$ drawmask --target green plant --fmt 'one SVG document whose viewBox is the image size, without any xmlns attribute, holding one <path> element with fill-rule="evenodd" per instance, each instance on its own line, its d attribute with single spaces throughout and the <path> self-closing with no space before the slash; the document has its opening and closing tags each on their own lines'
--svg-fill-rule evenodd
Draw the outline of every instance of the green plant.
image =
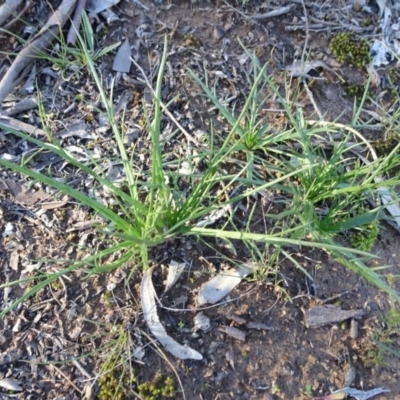
<svg viewBox="0 0 400 400">
<path fill-rule="evenodd" d="M 160 372 L 156 372 L 154 379 L 150 382 L 145 382 L 138 385 L 138 394 L 145 400 L 156 400 L 160 398 L 160 396 L 163 398 L 174 398 L 176 394 L 176 389 L 172 378 L 163 376 Z"/>
<path fill-rule="evenodd" d="M 180 160 L 166 161 L 160 140 L 162 110 L 161 93 L 167 54 L 166 39 L 153 98 L 153 108 L 143 108 L 145 124 L 151 145 L 148 155 L 150 168 L 134 170 L 124 142 L 124 121 L 118 121 L 114 113 L 113 90 L 106 94 L 93 60 L 94 54 L 86 48 L 89 40 L 78 35 L 81 50 L 84 54 L 86 65 L 97 86 L 103 106 L 93 108 L 109 121 L 116 143 L 116 152 L 124 170 L 125 180 L 122 184 L 110 181 L 101 164 L 88 152 L 89 163 L 76 161 L 57 141 L 46 124 L 45 111 L 42 106 L 40 110 L 45 129 L 47 142 L 8 128 L 15 135 L 42 149 L 58 155 L 69 164 L 94 180 L 99 191 L 105 187 L 115 200 L 112 209 L 56 177 L 56 171 L 38 172 L 29 167 L 29 161 L 21 165 L 0 158 L 0 165 L 36 180 L 67 194 L 102 217 L 104 223 L 98 226 L 98 234 L 103 236 L 104 248 L 85 259 L 73 262 L 56 273 L 37 275 L 39 282 L 2 312 L 1 316 L 63 275 L 84 267 L 88 276 L 105 272 L 134 263 L 136 268 L 148 269 L 152 248 L 178 237 L 191 236 L 204 239 L 216 237 L 229 241 L 239 241 L 251 249 L 259 245 L 268 245 L 282 253 L 285 246 L 307 246 L 325 249 L 346 265 L 398 299 L 398 294 L 389 287 L 376 272 L 364 265 L 358 256 L 372 256 L 362 251 L 345 247 L 333 242 L 334 235 L 380 218 L 382 206 L 352 218 L 352 211 L 371 195 L 376 195 L 377 186 L 393 187 L 398 181 L 390 178 L 378 184 L 373 180 L 388 172 L 396 160 L 396 148 L 383 160 L 378 158 L 369 167 L 347 156 L 351 130 L 338 124 L 306 121 L 300 110 L 294 109 L 282 95 L 267 72 L 268 65 L 261 67 L 255 58 L 250 54 L 254 66 L 248 95 L 235 113 L 220 102 L 216 93 L 209 85 L 207 73 L 203 82 L 192 70 L 188 72 L 231 127 L 224 136 L 218 136 L 210 123 L 209 148 L 197 149 L 196 162 L 202 165 L 201 171 L 193 172 L 194 157 L 190 155 Z M 241 230 L 230 217 L 223 222 L 213 215 L 226 215 L 224 210 L 265 191 L 282 193 L 284 210 L 277 214 L 265 214 L 265 218 L 279 221 L 278 228 L 272 232 L 254 230 L 250 221 Z M 264 101 L 259 93 L 268 84 L 270 95 L 277 97 L 283 106 L 288 120 L 288 128 L 281 133 L 271 132 L 267 123 L 260 116 L 260 109 Z M 190 190 L 183 190 L 179 183 L 183 173 L 179 172 L 184 161 L 190 168 L 184 174 Z M 329 135 L 340 132 L 343 138 L 336 144 Z M 293 150 L 281 150 L 280 145 L 287 142 L 293 143 Z M 84 14 L 85 35 L 90 24 Z M 107 262 L 108 256 L 118 254 L 114 261 Z M 175 162 L 173 172 L 165 167 Z M 10 286 L 18 282 L 9 282 L 0 287 Z M 332 147 L 328 152 L 320 143 Z M 329 208 L 326 214 L 319 212 L 324 208 Z"/>
<path fill-rule="evenodd" d="M 313 397 L 312 392 L 312 385 L 308 383 L 305 386 L 304 393 L 305 393 L 307 397 L 311 398 Z"/>
<path fill-rule="evenodd" d="M 370 62 L 371 58 L 370 53 L 369 44 L 367 40 L 363 38 L 356 37 L 354 33 L 350 32 L 342 32 L 335 35 L 332 39 L 330 43 L 330 48 L 333 54 L 337 60 L 341 63 L 350 63 L 354 64 L 357 68 L 362 69 Z"/>
<path fill-rule="evenodd" d="M 185 325 L 184 321 L 180 320 L 178 323 L 178 325 L 179 329 L 183 329 L 185 326 Z"/>
<path fill-rule="evenodd" d="M 102 342 L 97 350 L 104 360 L 99 367 L 100 373 L 98 380 L 98 387 L 97 400 L 122 400 L 128 398 L 134 398 L 136 394 L 135 390 L 137 386 L 137 380 L 134 369 L 130 362 L 131 354 L 130 355 L 131 344 L 129 334 L 122 325 L 114 325 L 110 326 L 100 323 L 102 335 L 96 338 Z M 87 320 L 87 323 L 95 323 L 95 322 Z"/>
<path fill-rule="evenodd" d="M 271 387 L 270 392 L 271 390 L 271 394 L 278 394 L 280 391 L 280 389 L 276 382 L 277 381 L 273 381 Z"/>
<path fill-rule="evenodd" d="M 365 251 L 370 251 L 376 242 L 378 238 L 380 230 L 378 223 L 375 222 L 370 224 L 365 225 L 351 232 L 349 237 L 351 245 L 355 248 Z"/>
<path fill-rule="evenodd" d="M 60 71 L 63 78 L 64 78 L 67 71 L 75 73 L 76 71 L 87 67 L 90 59 L 93 63 L 120 46 L 120 42 L 115 43 L 100 50 L 96 49 L 95 35 L 91 25 L 87 19 L 83 19 L 83 34 L 80 38 L 76 47 L 69 46 L 62 30 L 60 29 L 57 36 L 55 36 L 55 43 L 48 52 L 41 51 L 37 51 L 34 58 L 51 64 L 52 68 L 56 71 Z M 6 32 L 9 34 L 17 38 L 20 43 L 25 44 L 25 39 L 18 37 L 12 32 Z M 0 54 L 13 55 L 7 52 L 0 51 Z"/>
<path fill-rule="evenodd" d="M 385 364 L 385 355 L 393 355 L 400 359 L 400 353 L 393 344 L 400 336 L 400 310 L 393 305 L 392 305 L 388 312 L 383 316 L 384 329 L 380 332 L 376 333 L 374 339 L 375 348 L 374 353 L 374 360 L 377 364 L 381 365 Z"/>
<path fill-rule="evenodd" d="M 390 308 L 384 315 L 382 319 L 382 328 L 375 332 L 373 337 L 374 347 L 369 352 L 369 363 L 376 365 L 385 365 L 386 361 L 385 360 L 386 356 L 392 355 L 400 359 L 400 353 L 393 344 L 393 343 L 397 342 L 400 336 L 400 310 L 397 303 L 390 298 Z M 388 275 L 388 282 L 391 287 L 395 283 L 396 277 L 392 275 Z"/>
</svg>

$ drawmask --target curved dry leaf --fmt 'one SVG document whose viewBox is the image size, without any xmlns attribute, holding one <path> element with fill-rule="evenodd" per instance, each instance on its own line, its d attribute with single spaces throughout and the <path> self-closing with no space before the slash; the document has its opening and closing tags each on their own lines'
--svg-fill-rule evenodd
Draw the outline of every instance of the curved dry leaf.
<svg viewBox="0 0 400 400">
<path fill-rule="evenodd" d="M 376 191 L 385 207 L 385 208 L 392 216 L 397 225 L 400 227 L 400 207 L 395 204 L 395 202 L 387 188 L 382 186 L 377 189 Z M 372 163 L 368 159 L 357 153 L 353 152 L 357 156 L 367 165 L 369 165 Z M 374 180 L 377 184 L 383 179 L 380 177 L 375 177 Z"/>
<path fill-rule="evenodd" d="M 211 327 L 210 320 L 203 312 L 199 312 L 194 318 L 194 325 L 193 329 L 195 332 L 199 330 L 201 330 L 204 332 L 208 331 Z"/>
<path fill-rule="evenodd" d="M 371 398 L 379 394 L 390 392 L 390 390 L 381 387 L 379 388 L 375 388 L 370 390 L 364 391 L 352 388 L 346 387 L 344 388 L 339 390 L 332 393 L 332 395 L 341 394 L 343 393 L 345 395 L 354 397 L 357 400 L 366 400 Z"/>
<path fill-rule="evenodd" d="M 11 378 L 5 378 L 0 380 L 0 387 L 1 387 L 7 390 L 14 391 L 21 391 L 24 389 L 19 385 L 19 381 L 17 381 Z"/>
<path fill-rule="evenodd" d="M 152 281 L 152 273 L 154 268 L 151 268 L 143 274 L 141 289 L 141 298 L 144 317 L 147 324 L 151 332 L 158 341 L 173 355 L 181 359 L 190 359 L 201 360 L 203 359 L 202 355 L 190 347 L 181 345 L 169 336 L 160 321 L 157 312 L 154 287 Z"/>
<path fill-rule="evenodd" d="M 101 12 L 119 3 L 121 1 L 119 0 L 90 0 L 88 6 L 87 5 L 87 10 L 96 14 Z"/>
<path fill-rule="evenodd" d="M 130 71 L 131 63 L 131 50 L 128 38 L 124 41 L 124 42 L 120 47 L 117 52 L 113 63 L 113 69 L 114 71 L 127 73 Z"/>
<path fill-rule="evenodd" d="M 205 284 L 201 289 L 198 294 L 196 301 L 199 306 L 209 303 L 209 304 L 213 304 L 217 302 L 223 298 L 227 295 L 241 282 L 243 278 L 250 274 L 254 271 L 252 267 L 245 264 L 241 264 L 237 269 L 233 268 L 226 271 L 220 273 Z"/>
<path fill-rule="evenodd" d="M 186 262 L 180 263 L 179 263 L 173 260 L 171 260 L 171 261 L 168 268 L 168 273 L 167 280 L 165 286 L 164 293 L 171 289 L 171 288 L 176 282 L 179 278 L 186 266 Z"/>
</svg>

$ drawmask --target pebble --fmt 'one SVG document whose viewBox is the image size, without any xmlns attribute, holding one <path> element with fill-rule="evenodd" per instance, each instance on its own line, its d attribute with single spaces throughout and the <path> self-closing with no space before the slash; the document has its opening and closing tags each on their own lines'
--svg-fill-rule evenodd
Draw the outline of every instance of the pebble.
<svg viewBox="0 0 400 400">
<path fill-rule="evenodd" d="M 213 36 L 215 40 L 220 40 L 224 37 L 226 33 L 225 30 L 218 26 L 215 26 L 213 30 Z"/>
</svg>

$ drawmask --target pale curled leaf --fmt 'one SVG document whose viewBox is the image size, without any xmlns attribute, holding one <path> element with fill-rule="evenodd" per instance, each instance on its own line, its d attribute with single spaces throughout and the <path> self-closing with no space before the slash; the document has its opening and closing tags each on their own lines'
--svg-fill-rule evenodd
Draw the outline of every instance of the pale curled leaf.
<svg viewBox="0 0 400 400">
<path fill-rule="evenodd" d="M 204 332 L 208 331 L 210 328 L 211 327 L 210 320 L 203 312 L 199 312 L 194 318 L 194 325 L 193 330 L 196 331 L 201 330 Z"/>
<path fill-rule="evenodd" d="M 290 65 L 285 67 L 285 70 L 290 73 L 293 77 L 302 77 L 307 76 L 307 75 L 310 71 L 315 70 L 318 68 L 322 68 L 324 69 L 331 70 L 331 68 L 326 65 L 323 61 L 315 60 L 317 61 L 308 61 L 304 62 L 300 61 L 295 61 Z"/>
<path fill-rule="evenodd" d="M 367 400 L 379 394 L 383 393 L 390 392 L 390 390 L 382 388 L 375 388 L 370 390 L 364 391 L 352 388 L 346 387 L 331 393 L 334 394 L 342 394 L 342 393 L 348 396 L 350 396 L 356 399 L 357 400 Z"/>
<path fill-rule="evenodd" d="M 181 359 L 190 359 L 201 360 L 203 359 L 202 355 L 193 349 L 187 346 L 184 346 L 178 343 L 168 335 L 165 329 L 160 322 L 157 312 L 154 287 L 152 281 L 152 273 L 154 268 L 150 268 L 148 271 L 144 272 L 141 287 L 141 298 L 144 318 L 150 330 L 156 339 L 173 355 Z"/>
<path fill-rule="evenodd" d="M 198 294 L 196 301 L 199 306 L 209 303 L 209 304 L 213 304 L 220 300 L 230 293 L 241 281 L 245 277 L 250 274 L 254 271 L 252 267 L 248 265 L 244 264 L 235 269 L 233 268 L 222 272 L 207 282 L 201 289 Z"/>
<path fill-rule="evenodd" d="M 121 1 L 119 0 L 90 0 L 87 9 L 89 11 L 97 14 L 119 3 Z"/>
<path fill-rule="evenodd" d="M 30 191 L 25 185 L 21 185 L 13 180 L 9 179 L 4 179 L 3 181 L 7 187 L 9 191 L 16 200 L 21 203 L 24 204 L 32 205 L 50 196 L 47 193 L 41 189 L 39 189 L 35 192 Z"/>
<path fill-rule="evenodd" d="M 234 354 L 232 350 L 230 348 L 226 353 L 226 359 L 230 365 L 233 370 L 235 370 L 234 358 Z"/>
<path fill-rule="evenodd" d="M 19 381 L 17 381 L 11 378 L 5 378 L 0 380 L 0 387 L 1 387 L 7 390 L 14 391 L 21 391 L 24 389 L 19 385 Z"/>
<path fill-rule="evenodd" d="M 390 193 L 386 187 L 379 187 L 376 191 L 381 198 L 382 202 L 385 206 L 385 208 L 392 216 L 397 225 L 400 227 L 400 206 L 396 205 L 394 200 Z M 357 153 L 355 153 L 366 165 L 370 165 L 372 163 L 368 159 Z M 377 184 L 383 180 L 381 177 L 375 177 L 374 180 Z"/>
<path fill-rule="evenodd" d="M 180 263 L 179 263 L 173 260 L 171 260 L 171 261 L 168 268 L 168 273 L 167 280 L 165 286 L 164 293 L 171 289 L 171 288 L 176 282 L 179 278 L 183 271 L 186 266 L 186 262 Z"/>
<path fill-rule="evenodd" d="M 131 50 L 128 38 L 126 38 L 124 42 L 120 47 L 115 57 L 113 64 L 113 69 L 114 71 L 127 73 L 130 71 L 131 63 Z"/>
</svg>

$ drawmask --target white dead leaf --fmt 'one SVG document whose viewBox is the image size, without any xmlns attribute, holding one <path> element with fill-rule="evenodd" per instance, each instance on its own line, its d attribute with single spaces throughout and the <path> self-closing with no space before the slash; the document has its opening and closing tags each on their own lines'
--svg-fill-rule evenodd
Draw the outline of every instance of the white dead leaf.
<svg viewBox="0 0 400 400">
<path fill-rule="evenodd" d="M 304 62 L 300 61 L 294 61 L 292 65 L 285 67 L 285 70 L 290 73 L 293 77 L 302 77 L 306 76 L 307 77 L 309 72 L 312 70 L 316 70 L 318 68 L 322 68 L 330 70 L 332 69 L 323 62 L 318 60 L 315 61 L 308 61 Z"/>
<path fill-rule="evenodd" d="M 134 347 L 132 354 L 135 360 L 140 361 L 142 361 L 145 355 L 145 352 L 143 346 L 137 346 L 139 347 Z"/>
<path fill-rule="evenodd" d="M 131 63 L 131 50 L 128 38 L 127 37 L 123 44 L 119 48 L 114 60 L 113 65 L 113 70 L 119 72 L 127 73 L 130 71 Z"/>
<path fill-rule="evenodd" d="M 387 392 L 390 392 L 390 390 L 382 388 L 375 388 L 367 391 L 363 391 L 352 388 L 346 387 L 345 388 L 332 392 L 332 394 L 340 393 L 344 393 L 345 395 L 353 397 L 357 400 L 367 400 L 379 394 Z"/>
<path fill-rule="evenodd" d="M 373 56 L 373 65 L 376 66 L 387 65 L 391 61 L 392 57 L 389 52 L 388 49 L 387 45 L 380 41 L 376 40 L 375 40 L 371 48 L 371 52 Z"/>
<path fill-rule="evenodd" d="M 234 359 L 234 354 L 232 350 L 230 348 L 226 353 L 226 359 L 230 365 L 233 370 L 235 370 Z"/>
<path fill-rule="evenodd" d="M 5 153 L 1 155 L 0 158 L 5 160 L 8 161 L 18 161 L 20 157 L 19 156 L 15 156 L 7 153 Z"/>
<path fill-rule="evenodd" d="M 12 270 L 17 271 L 18 271 L 19 261 L 20 256 L 19 255 L 18 250 L 17 252 L 16 250 L 11 253 L 9 264 Z"/>
<path fill-rule="evenodd" d="M 180 263 L 179 263 L 173 260 L 171 260 L 171 261 L 168 268 L 168 272 L 167 281 L 166 281 L 164 293 L 171 289 L 171 288 L 176 282 L 179 278 L 186 266 L 186 262 Z"/>
<path fill-rule="evenodd" d="M 397 225 L 400 227 L 400 207 L 393 203 L 393 199 L 385 187 L 380 187 L 377 191 L 381 198 L 382 202 L 385 206 L 386 210 L 392 215 Z"/>
<path fill-rule="evenodd" d="M 240 56 L 239 57 L 239 64 L 242 66 L 248 62 L 249 60 L 249 56 L 245 53 Z"/>
<path fill-rule="evenodd" d="M 400 206 L 396 205 L 390 193 L 386 187 L 379 187 L 376 192 L 380 197 L 382 202 L 385 206 L 385 208 L 392 216 L 397 225 L 400 227 Z M 368 159 L 358 153 L 354 153 L 367 165 L 369 165 L 372 163 Z M 383 179 L 379 177 L 375 177 L 373 181 L 378 182 Z"/>
<path fill-rule="evenodd" d="M 199 330 L 201 330 L 204 332 L 208 331 L 210 328 L 211 327 L 210 320 L 203 312 L 201 312 L 197 314 L 194 319 L 194 325 L 193 329 L 195 332 Z"/>
<path fill-rule="evenodd" d="M 184 346 L 178 343 L 167 334 L 159 319 L 157 312 L 154 287 L 152 281 L 152 273 L 154 268 L 151 268 L 143 274 L 141 288 L 141 298 L 144 318 L 150 330 L 156 339 L 173 355 L 181 359 L 190 359 L 201 360 L 203 359 L 202 355 L 193 349 L 187 346 Z"/>
<path fill-rule="evenodd" d="M 119 3 L 121 1 L 119 0 L 90 0 L 87 6 L 87 10 L 96 14 L 101 12 Z"/>
<path fill-rule="evenodd" d="M 19 385 L 19 381 L 17 381 L 11 378 L 5 378 L 0 380 L 0 387 L 1 387 L 7 390 L 16 391 L 21 391 L 24 389 Z"/>
<path fill-rule="evenodd" d="M 185 161 L 181 163 L 180 168 L 178 171 L 178 173 L 182 175 L 187 176 L 191 175 L 192 171 L 188 162 Z"/>
<path fill-rule="evenodd" d="M 36 88 L 36 81 L 37 75 L 36 77 L 37 71 L 36 64 L 34 64 L 27 80 L 24 84 L 21 89 L 21 92 L 24 94 L 31 94 Z"/>
<path fill-rule="evenodd" d="M 120 21 L 120 19 L 117 14 L 116 14 L 112 11 L 109 9 L 108 9 L 101 12 L 101 16 L 106 20 L 108 25 L 111 25 L 113 22 Z"/>
<path fill-rule="evenodd" d="M 217 302 L 223 298 L 227 295 L 241 282 L 243 278 L 252 273 L 253 273 L 254 269 L 250 266 L 245 264 L 241 264 L 238 268 L 232 268 L 226 271 L 221 272 L 216 276 L 207 282 L 201 289 L 198 294 L 196 301 L 199 306 L 201 306 L 208 303 L 213 304 Z"/>
<path fill-rule="evenodd" d="M 379 7 L 380 28 L 382 32 L 381 36 L 383 36 L 382 41 L 375 41 L 372 46 L 371 51 L 374 56 L 373 63 L 376 66 L 385 65 L 394 58 L 393 53 L 396 55 L 400 55 L 400 38 L 398 34 L 398 23 L 400 19 L 400 9 L 398 6 L 398 1 L 390 2 L 386 0 L 376 0 Z"/>
<path fill-rule="evenodd" d="M 228 204 L 223 207 L 219 209 L 214 210 L 202 220 L 197 223 L 196 226 L 199 227 L 205 227 L 213 224 L 218 220 L 221 218 L 226 216 L 231 209 L 231 206 L 232 205 Z"/>
<path fill-rule="evenodd" d="M 4 237 L 8 236 L 13 235 L 14 231 L 15 231 L 13 223 L 7 222 L 6 226 L 2 234 L 3 238 Z"/>
</svg>

